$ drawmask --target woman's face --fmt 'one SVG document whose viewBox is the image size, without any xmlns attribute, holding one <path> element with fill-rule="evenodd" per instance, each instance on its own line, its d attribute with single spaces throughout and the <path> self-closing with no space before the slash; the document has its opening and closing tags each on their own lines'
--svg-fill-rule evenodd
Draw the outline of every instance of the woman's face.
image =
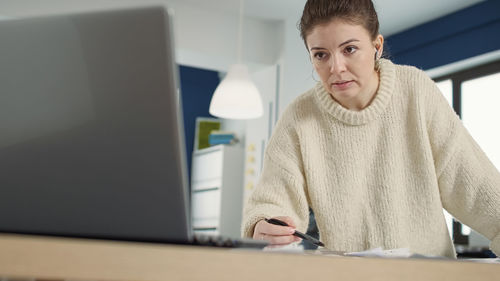
<svg viewBox="0 0 500 281">
<path fill-rule="evenodd" d="M 325 24 L 315 26 L 309 35 L 307 35 L 306 40 L 312 63 L 321 80 L 324 87 L 332 96 L 337 101 L 346 108 L 353 110 L 360 110 L 368 106 L 377 91 L 378 85 L 378 76 L 375 70 L 375 53 L 377 48 L 379 54 L 382 54 L 383 38 L 380 34 L 373 42 L 368 32 L 363 26 L 352 24 L 336 19 Z"/>
</svg>

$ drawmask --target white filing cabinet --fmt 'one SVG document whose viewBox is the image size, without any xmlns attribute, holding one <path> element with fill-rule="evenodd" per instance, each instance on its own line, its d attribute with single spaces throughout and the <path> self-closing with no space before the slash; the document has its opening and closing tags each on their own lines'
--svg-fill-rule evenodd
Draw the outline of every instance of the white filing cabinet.
<svg viewBox="0 0 500 281">
<path fill-rule="evenodd" d="M 191 204 L 192 208 L 191 212 L 193 229 L 195 233 L 214 234 L 218 234 L 231 237 L 240 237 L 240 231 L 243 203 L 243 148 L 236 146 L 219 145 L 193 152 L 192 170 L 191 179 Z"/>
</svg>

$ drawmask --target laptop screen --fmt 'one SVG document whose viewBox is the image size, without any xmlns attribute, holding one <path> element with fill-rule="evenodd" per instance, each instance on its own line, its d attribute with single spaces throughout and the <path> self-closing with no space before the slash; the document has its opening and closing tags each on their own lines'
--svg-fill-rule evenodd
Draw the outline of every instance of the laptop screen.
<svg viewBox="0 0 500 281">
<path fill-rule="evenodd" d="M 145 7 L 0 21 L 0 149 L 0 232 L 35 234 L 157 242 L 186 242 L 190 236 L 182 117 L 173 49 L 171 19 L 165 7 Z"/>
</svg>

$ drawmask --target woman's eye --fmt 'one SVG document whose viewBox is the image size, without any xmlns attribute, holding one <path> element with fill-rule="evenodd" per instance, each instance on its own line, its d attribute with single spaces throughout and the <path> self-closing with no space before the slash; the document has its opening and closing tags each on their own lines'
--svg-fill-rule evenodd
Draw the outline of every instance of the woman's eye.
<svg viewBox="0 0 500 281">
<path fill-rule="evenodd" d="M 322 52 L 318 52 L 314 54 L 314 58 L 319 59 L 317 60 L 322 60 L 327 57 L 326 53 Z"/>
<path fill-rule="evenodd" d="M 345 52 L 349 54 L 352 54 L 357 51 L 357 47 L 353 46 L 349 46 L 345 48 Z"/>
</svg>

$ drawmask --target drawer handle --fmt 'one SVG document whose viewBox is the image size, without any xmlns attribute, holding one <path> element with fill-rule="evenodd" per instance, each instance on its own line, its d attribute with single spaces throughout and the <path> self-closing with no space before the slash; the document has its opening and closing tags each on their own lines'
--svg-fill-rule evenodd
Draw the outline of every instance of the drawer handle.
<svg viewBox="0 0 500 281">
<path fill-rule="evenodd" d="M 217 227 L 194 227 L 193 230 L 196 231 L 213 231 L 217 230 Z"/>
<path fill-rule="evenodd" d="M 193 190 L 193 193 L 198 193 L 212 191 L 217 190 L 220 188 L 218 187 L 208 187 L 206 188 Z"/>
</svg>

